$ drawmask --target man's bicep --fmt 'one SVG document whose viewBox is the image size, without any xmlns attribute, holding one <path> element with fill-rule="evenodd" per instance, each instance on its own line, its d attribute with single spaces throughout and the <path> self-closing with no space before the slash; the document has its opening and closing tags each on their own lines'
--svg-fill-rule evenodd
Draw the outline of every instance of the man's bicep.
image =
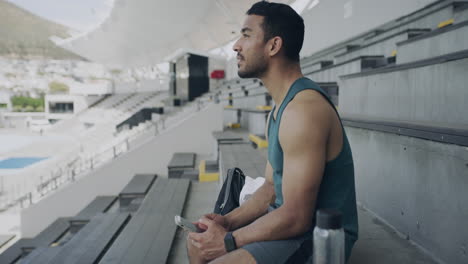
<svg viewBox="0 0 468 264">
<path fill-rule="evenodd" d="M 282 146 L 284 154 L 283 161 L 283 182 L 282 186 L 284 205 L 294 211 L 303 212 L 302 217 L 310 219 L 314 208 L 326 161 L 326 148 L 329 131 L 329 122 L 326 118 L 326 115 L 315 114 L 306 116 L 302 113 L 295 113 L 295 116 L 291 115 L 291 119 L 282 119 L 287 130 L 280 130 L 280 142 Z"/>
<path fill-rule="evenodd" d="M 306 151 L 303 151 L 301 155 L 291 153 L 289 156 L 286 152 L 284 156 L 283 179 L 282 189 L 283 193 L 284 204 L 295 206 L 295 209 L 311 211 L 315 205 L 315 201 L 322 178 L 324 169 L 325 157 L 325 153 L 321 153 L 321 149 L 317 148 L 315 150 L 312 148 Z"/>
</svg>

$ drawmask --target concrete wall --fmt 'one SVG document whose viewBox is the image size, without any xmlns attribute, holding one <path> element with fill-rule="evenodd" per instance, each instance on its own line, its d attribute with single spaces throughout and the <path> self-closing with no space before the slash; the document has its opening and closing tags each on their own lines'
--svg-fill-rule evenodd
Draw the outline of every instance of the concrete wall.
<svg viewBox="0 0 468 264">
<path fill-rule="evenodd" d="M 235 97 L 245 96 L 245 92 L 242 90 L 238 89 L 233 91 L 232 92 L 232 96 Z"/>
<path fill-rule="evenodd" d="M 250 133 L 258 135 L 265 135 L 265 128 L 266 124 L 267 114 L 260 112 L 251 112 L 241 111 L 240 124 L 242 128 L 247 130 Z M 225 109 L 223 113 L 223 126 L 227 126 L 230 123 L 238 123 L 237 111 L 233 110 Z M 239 106 L 234 106 L 237 107 Z M 254 107 L 249 107 L 252 108 Z"/>
<path fill-rule="evenodd" d="M 75 215 L 98 195 L 117 195 L 133 176 L 138 173 L 156 173 L 162 177 L 167 177 L 167 165 L 174 152 L 194 152 L 200 154 L 210 154 L 214 148 L 214 142 L 211 132 L 222 129 L 222 107 L 214 104 L 199 112 L 194 113 L 192 117 L 176 126 L 165 131 L 155 137 L 148 135 L 148 139 L 137 146 L 131 144 L 131 150 L 109 163 L 103 165 L 87 175 L 79 179 L 74 183 L 64 187 L 21 212 L 21 232 L 23 237 L 31 237 L 37 234 L 58 217 Z"/>
<path fill-rule="evenodd" d="M 316 6 L 310 10 L 306 8 L 302 15 L 305 21 L 305 33 L 304 46 L 300 56 L 308 56 L 320 50 L 374 28 L 389 21 L 410 13 L 425 6 L 435 0 L 411 0 L 413 1 L 401 0 L 390 1 L 384 0 L 336 0 L 332 1 L 322 1 Z"/>
<path fill-rule="evenodd" d="M 89 95 L 91 96 L 83 95 L 70 95 L 66 94 L 62 95 L 56 94 L 57 95 L 51 94 L 45 96 L 45 112 L 48 113 L 50 112 L 49 105 L 50 103 L 59 102 L 57 103 L 66 102 L 72 102 L 74 107 L 73 112 L 75 114 L 80 112 L 86 109 L 92 104 L 96 102 L 102 98 L 102 96 L 96 95 Z"/>
<path fill-rule="evenodd" d="M 235 56 L 233 58 L 229 59 L 226 63 L 226 80 L 229 80 L 239 78 L 238 73 L 238 69 L 237 60 Z"/>
<path fill-rule="evenodd" d="M 316 63 L 312 63 L 304 67 L 304 66 L 301 68 L 307 68 L 307 70 L 312 72 L 313 71 L 317 71 L 321 69 L 322 67 L 321 63 L 319 62 L 314 62 Z"/>
<path fill-rule="evenodd" d="M 378 55 L 382 55 L 388 58 L 392 53 L 392 51 L 397 49 L 397 42 L 403 41 L 408 39 L 408 33 L 403 33 L 398 35 L 397 35 L 388 39 L 369 46 L 337 57 L 335 57 L 335 64 L 339 63 L 361 56 Z"/>
<path fill-rule="evenodd" d="M 27 129 L 27 122 L 28 118 L 35 119 L 42 119 L 46 118 L 46 114 L 42 112 L 0 112 L 0 127 L 10 128 Z"/>
<path fill-rule="evenodd" d="M 237 112 L 236 110 L 232 110 L 227 109 L 223 110 L 223 126 L 227 126 L 230 123 L 237 123 L 238 121 Z"/>
<path fill-rule="evenodd" d="M 468 90 L 465 86 L 468 82 L 468 59 L 462 59 L 433 65 L 400 71 L 341 79 L 339 99 L 340 103 L 340 111 L 346 115 L 358 115 L 382 119 L 389 119 L 419 122 L 427 122 L 458 127 L 468 125 L 467 105 L 468 99 Z"/>
<path fill-rule="evenodd" d="M 306 75 L 306 77 L 311 78 L 313 81 L 318 82 L 335 82 L 339 79 L 337 78 L 342 75 L 356 73 L 361 72 L 361 61 L 360 59 L 337 66 L 329 68 L 322 70 Z"/>
<path fill-rule="evenodd" d="M 468 9 L 465 9 L 454 13 L 453 17 L 454 19 L 454 23 L 459 23 L 467 20 L 468 16 Z"/>
<path fill-rule="evenodd" d="M 266 96 L 263 94 L 259 95 L 257 95 L 244 97 L 236 98 L 233 99 L 233 103 L 234 107 L 239 108 L 246 108 L 253 109 L 260 105 L 265 105 L 266 103 Z"/>
<path fill-rule="evenodd" d="M 121 81 L 119 82 L 115 82 L 114 85 L 114 93 L 133 93 L 137 91 L 137 83 L 135 82 L 127 82 Z"/>
<path fill-rule="evenodd" d="M 432 13 L 417 20 L 394 28 L 383 33 L 377 35 L 368 41 L 374 41 L 382 39 L 402 31 L 409 29 L 425 29 L 427 28 L 432 30 L 437 28 L 438 24 L 443 21 L 453 18 L 454 14 L 452 6 L 448 6 L 444 8 Z M 447 3 L 450 1 L 446 1 Z"/>
<path fill-rule="evenodd" d="M 136 92 L 154 92 L 162 90 L 166 90 L 169 88 L 167 87 L 163 87 L 159 79 L 155 79 L 153 80 L 142 80 L 136 83 Z"/>
<path fill-rule="evenodd" d="M 312 55 L 316 52 L 345 40 L 381 26 L 386 23 L 403 15 L 406 15 L 434 1 L 408 1 L 404 3 L 398 3 L 394 1 L 379 1 L 365 0 L 361 1 L 345 0 L 337 1 L 323 1 L 313 9 L 305 12 L 303 16 L 305 20 L 306 30 L 304 45 L 301 54 L 302 58 Z M 438 24 L 443 21 L 454 18 L 456 23 L 465 21 L 468 14 L 468 9 L 454 12 L 452 4 L 438 11 L 439 8 L 452 2 L 448 0 L 434 5 L 420 13 L 404 18 L 401 22 L 409 21 L 409 23 L 399 26 L 380 34 L 366 40 L 361 39 L 347 44 L 356 44 L 361 45 L 383 39 L 395 34 L 404 30 L 422 28 L 436 29 Z M 339 54 L 340 50 L 329 54 L 316 57 L 308 63 L 324 60 L 333 60 L 335 55 Z M 346 19 L 344 13 L 352 13 Z M 384 8 L 384 6 L 396 4 L 395 6 Z M 384 17 L 394 17 L 387 20 L 383 20 Z M 417 21 L 410 21 L 416 17 L 419 17 Z M 328 43 L 328 45 L 319 45 L 322 43 Z M 425 16 L 419 18 L 423 12 Z M 384 28 L 390 28 L 388 24 Z M 379 23 L 372 24 L 378 20 Z M 339 16 L 343 13 L 343 17 Z M 375 17 L 378 14 L 379 18 Z"/>
<path fill-rule="evenodd" d="M 468 49 L 468 25 L 431 37 L 411 42 L 398 46 L 398 50 L 397 63 L 399 64 L 406 63 L 439 56 Z"/>
<path fill-rule="evenodd" d="M 252 134 L 264 136 L 266 131 L 266 123 L 268 115 L 269 114 L 264 113 L 251 112 L 247 113 L 244 114 L 247 114 L 248 121 L 249 133 L 253 133 Z"/>
<path fill-rule="evenodd" d="M 90 83 L 86 83 L 86 84 L 76 82 L 71 85 L 70 86 L 70 94 L 79 95 L 101 95 L 110 94 L 112 91 L 112 85 L 111 81 L 105 80 L 97 80 Z"/>
<path fill-rule="evenodd" d="M 380 132 L 348 127 L 346 129 L 352 148 L 355 165 L 357 196 L 358 201 L 392 226 L 425 249 L 433 255 L 447 263 L 468 263 L 468 230 L 465 225 L 468 218 L 468 168 L 468 148 Z"/>
</svg>

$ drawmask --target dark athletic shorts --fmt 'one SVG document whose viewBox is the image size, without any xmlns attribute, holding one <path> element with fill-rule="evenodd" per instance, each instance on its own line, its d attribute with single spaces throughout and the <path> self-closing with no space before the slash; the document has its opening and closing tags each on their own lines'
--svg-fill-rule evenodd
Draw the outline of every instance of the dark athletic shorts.
<svg viewBox="0 0 468 264">
<path fill-rule="evenodd" d="M 311 258 L 313 250 L 312 237 L 312 233 L 310 231 L 297 237 L 285 240 L 269 241 L 256 242 L 243 246 L 242 248 L 250 253 L 255 259 L 258 264 L 272 264 L 279 263 L 277 264 L 292 263 L 308 263 L 308 260 Z M 269 208 L 270 213 L 274 208 Z"/>
</svg>

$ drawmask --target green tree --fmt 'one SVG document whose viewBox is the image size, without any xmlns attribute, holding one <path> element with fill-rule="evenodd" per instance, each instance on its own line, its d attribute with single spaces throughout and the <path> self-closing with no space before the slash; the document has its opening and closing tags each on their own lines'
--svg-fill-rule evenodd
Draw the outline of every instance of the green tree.
<svg viewBox="0 0 468 264">
<path fill-rule="evenodd" d="M 34 107 L 30 105 L 29 105 L 25 107 L 24 110 L 26 112 L 34 112 Z"/>
<path fill-rule="evenodd" d="M 12 101 L 14 111 L 17 112 L 28 111 L 26 112 L 37 111 L 44 111 L 44 97 L 38 98 L 34 98 L 22 96 L 15 96 L 11 98 L 11 103 Z"/>
</svg>

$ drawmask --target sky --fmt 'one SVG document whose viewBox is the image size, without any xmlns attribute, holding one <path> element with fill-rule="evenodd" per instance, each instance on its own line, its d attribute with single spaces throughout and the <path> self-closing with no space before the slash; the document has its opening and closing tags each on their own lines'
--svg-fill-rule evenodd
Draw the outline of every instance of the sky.
<svg viewBox="0 0 468 264">
<path fill-rule="evenodd" d="M 66 26 L 74 30 L 82 32 L 90 31 L 105 20 L 105 19 L 110 13 L 114 0 L 6 0 L 25 9 L 34 14 Z"/>
</svg>

